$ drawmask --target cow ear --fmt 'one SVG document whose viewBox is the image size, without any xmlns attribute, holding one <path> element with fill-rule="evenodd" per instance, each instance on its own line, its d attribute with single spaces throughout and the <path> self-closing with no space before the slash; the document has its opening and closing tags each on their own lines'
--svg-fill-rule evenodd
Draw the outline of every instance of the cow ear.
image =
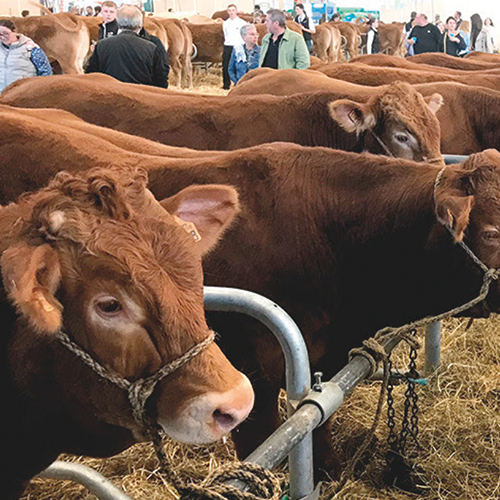
<svg viewBox="0 0 500 500">
<path fill-rule="evenodd" d="M 10 299 L 19 311 L 34 327 L 40 333 L 53 333 L 62 327 L 62 306 L 55 297 L 55 293 L 60 283 L 61 275 L 59 260 L 56 251 L 47 244 L 35 247 L 24 244 L 16 244 L 8 248 L 3 254 L 0 261 L 3 283 Z"/>
<path fill-rule="evenodd" d="M 376 118 L 371 108 L 368 104 L 364 104 L 345 99 L 341 99 L 329 103 L 329 110 L 332 117 L 338 124 L 348 132 L 358 134 L 374 127 L 376 123 Z"/>
<path fill-rule="evenodd" d="M 171 214 L 186 222 L 193 223 L 197 232 L 201 237 L 197 243 L 200 253 L 204 254 L 213 248 L 219 239 L 240 211 L 237 191 L 232 186 L 218 185 L 199 185 L 187 187 L 175 195 L 159 203 Z"/>
<path fill-rule="evenodd" d="M 430 96 L 424 97 L 424 99 L 429 107 L 433 114 L 436 114 L 443 104 L 443 98 L 440 94 L 436 93 Z"/>
<path fill-rule="evenodd" d="M 442 222 L 448 225 L 453 230 L 455 243 L 456 242 L 462 241 L 464 234 L 469 222 L 469 218 L 473 205 L 474 197 L 465 195 L 463 196 L 445 196 L 436 199 L 436 208 L 438 216 Z"/>
</svg>

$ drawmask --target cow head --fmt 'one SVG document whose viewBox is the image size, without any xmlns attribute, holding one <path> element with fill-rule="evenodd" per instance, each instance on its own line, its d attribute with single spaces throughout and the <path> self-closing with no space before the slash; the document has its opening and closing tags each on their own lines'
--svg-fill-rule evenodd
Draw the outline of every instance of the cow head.
<svg viewBox="0 0 500 500">
<path fill-rule="evenodd" d="M 439 218 L 453 229 L 455 241 L 463 240 L 472 250 L 479 259 L 489 268 L 500 268 L 500 153 L 496 150 L 487 150 L 480 153 L 472 155 L 462 164 L 447 168 L 439 185 L 436 189 L 436 208 Z M 500 312 L 500 282 L 497 281 L 490 286 L 490 291 L 486 300 L 469 311 L 471 316 L 486 316 L 491 312 Z"/>
<path fill-rule="evenodd" d="M 366 135 L 365 146 L 370 152 L 386 154 L 416 161 L 424 161 L 444 164 L 440 149 L 440 126 L 435 114 L 442 104 L 442 98 L 439 94 L 435 94 L 426 100 L 407 83 L 397 82 L 388 86 L 378 94 L 374 96 L 366 103 L 358 103 L 352 100 L 342 99 L 330 103 L 330 112 L 332 116 L 347 132 Z"/>
<path fill-rule="evenodd" d="M 137 439 L 143 438 L 142 431 L 132 417 L 125 392 L 104 382 L 54 339 L 61 328 L 98 363 L 117 376 L 132 382 L 150 375 L 208 337 L 209 333 L 204 314 L 201 256 L 211 248 L 239 211 L 238 198 L 234 188 L 226 186 L 187 187 L 170 200 L 171 214 L 160 206 L 146 188 L 147 175 L 141 170 L 91 170 L 87 175 L 77 177 L 64 172 L 57 175 L 48 187 L 0 211 L 0 224 L 8 241 L 0 261 L 4 285 L 25 326 L 14 341 L 16 345 L 14 367 L 24 360 L 33 372 L 14 375 L 20 385 L 24 384 L 32 392 L 33 379 L 54 380 L 55 387 L 44 387 L 38 391 L 63 406 L 64 400 L 71 417 L 86 421 L 90 415 L 100 423 L 126 429 Z M 147 410 L 172 438 L 191 443 L 211 442 L 226 434 L 247 416 L 253 404 L 253 392 L 247 378 L 233 367 L 214 343 L 159 384 L 148 402 Z M 22 351 L 28 343 L 56 349 L 55 362 L 32 367 L 36 361 Z M 197 228 L 185 228 L 176 216 L 189 213 Z"/>
</svg>

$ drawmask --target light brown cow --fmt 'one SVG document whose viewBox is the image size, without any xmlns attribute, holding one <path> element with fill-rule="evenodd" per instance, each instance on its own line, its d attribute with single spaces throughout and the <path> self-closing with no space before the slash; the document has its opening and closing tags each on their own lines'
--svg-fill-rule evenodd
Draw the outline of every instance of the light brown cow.
<svg viewBox="0 0 500 500">
<path fill-rule="evenodd" d="M 494 54 L 486 53 L 478 51 L 473 51 L 468 53 L 465 57 L 468 61 L 468 59 L 473 59 L 474 61 L 478 60 L 482 62 L 489 62 L 495 64 L 500 64 L 500 55 L 498 54 Z"/>
<path fill-rule="evenodd" d="M 51 62 L 57 61 L 65 74 L 82 74 L 84 62 L 87 56 L 90 44 L 89 31 L 86 25 L 79 16 L 66 13 L 62 16 L 51 15 L 39 16 L 31 16 L 24 18 L 10 18 L 16 25 L 19 32 L 24 34 L 35 41 L 44 51 Z"/>
<path fill-rule="evenodd" d="M 477 58 L 475 59 L 469 58 L 465 59 L 445 54 L 435 53 L 425 53 L 409 57 L 408 56 L 408 61 L 435 66 L 446 67 L 454 69 L 473 71 L 478 70 L 491 69 L 500 67 L 500 62 L 495 63 L 495 62 L 484 61 Z"/>
<path fill-rule="evenodd" d="M 191 62 L 192 46 L 192 37 L 191 33 L 181 20 L 175 19 L 170 19 L 157 17 L 150 18 L 165 28 L 168 44 L 168 52 L 172 84 L 186 88 L 192 87 L 192 66 Z M 186 40 L 186 33 L 188 37 Z"/>
<path fill-rule="evenodd" d="M 380 54 L 361 55 L 349 62 L 353 63 L 359 63 L 375 67 L 386 67 L 399 68 L 409 70 L 435 72 L 443 73 L 447 75 L 462 77 L 470 75 L 474 76 L 479 74 L 484 76 L 487 75 L 500 75 L 500 66 L 489 65 L 481 69 L 480 73 L 475 69 L 467 69 L 451 68 L 447 67 L 415 62 L 409 58 L 404 59 L 402 58 L 378 53 Z M 446 56 L 456 59 L 456 57 L 450 56 Z M 463 62 L 467 62 L 460 59 Z"/>
<path fill-rule="evenodd" d="M 377 86 L 386 84 L 397 81 L 403 81 L 414 84 L 447 81 L 500 90 L 500 75 L 483 75 L 479 73 L 468 74 L 465 76 L 458 76 L 437 71 L 420 71 L 386 67 L 374 67 L 359 63 L 338 63 L 330 65 L 315 66 L 314 69 L 322 72 L 332 78 L 343 80 L 360 85 Z"/>
<path fill-rule="evenodd" d="M 3 438 L 2 448 L 9 456 L 2 483 L 2 499 L 17 499 L 29 478 L 45 468 L 62 452 L 103 456 L 117 453 L 135 442 L 151 439 L 143 419 L 149 419 L 177 440 L 194 443 L 212 442 L 225 435 L 247 416 L 253 404 L 253 392 L 246 376 L 235 370 L 215 344 L 204 317 L 201 255 L 210 249 L 238 212 L 237 193 L 228 186 L 187 187 L 161 207 L 146 188 L 147 174 L 135 168 L 94 169 L 81 176 L 60 172 L 48 187 L 0 209 L 2 296 L 4 380 L 7 410 L 4 420 L 10 431 Z M 145 407 L 130 403 L 126 387 L 153 376 L 199 344 L 203 348 L 167 377 L 158 377 Z M 182 216 L 198 212 L 197 230 L 203 233 L 198 244 L 173 215 Z M 94 361 L 82 362 L 82 351 Z"/>
<path fill-rule="evenodd" d="M 218 23 L 201 23 L 197 24 L 193 23 L 185 23 L 192 35 L 192 42 L 195 47 L 194 51 L 195 55 L 194 62 L 203 62 L 218 63 L 222 62 L 222 58 L 224 39 L 222 24 Z"/>
<path fill-rule="evenodd" d="M 340 32 L 338 28 L 330 23 L 324 23 L 317 26 L 315 33 L 312 34 L 313 46 L 313 51 L 323 63 L 334 63 L 340 60 L 344 60 L 344 56 L 341 48 L 342 40 Z"/>
<path fill-rule="evenodd" d="M 344 37 L 345 41 L 345 45 L 344 49 L 346 53 L 345 59 L 350 59 L 358 56 L 361 42 L 361 32 L 358 27 L 352 23 L 339 21 L 324 23 L 325 24 L 331 24 L 339 29 L 340 33 Z"/>
<path fill-rule="evenodd" d="M 500 116 L 500 92 L 484 88 L 448 82 L 429 83 L 411 86 L 428 100 L 436 93 L 443 97 L 443 103 L 436 115 L 441 125 L 441 150 L 443 154 L 452 154 L 465 155 L 491 148 L 500 149 L 500 135 L 498 131 L 498 116 Z M 229 96 L 261 95 L 265 93 L 282 96 L 314 92 L 330 92 L 338 98 L 345 98 L 364 103 L 383 87 L 372 87 L 357 85 L 327 77 L 318 71 L 280 70 L 279 72 L 266 68 L 259 68 L 246 75 L 230 93 Z"/>
<path fill-rule="evenodd" d="M 378 30 L 380 42 L 380 53 L 384 54 L 392 55 L 399 58 L 404 58 L 406 51 L 405 45 L 406 37 L 404 31 L 404 23 L 394 23 L 388 24 L 381 22 L 379 22 Z M 371 27 L 366 23 L 359 26 L 361 33 L 366 34 Z M 354 59 L 358 61 L 361 56 L 359 56 Z"/>
<path fill-rule="evenodd" d="M 69 111 L 91 123 L 138 135 L 170 145 L 189 147 L 202 150 L 219 150 L 236 149 L 273 141 L 283 141 L 315 146 L 324 146 L 353 151 L 369 151 L 417 160 L 442 161 L 439 146 L 439 125 L 432 111 L 438 110 L 441 100 L 437 95 L 431 103 L 432 110 L 427 106 L 420 95 L 407 84 L 397 83 L 372 96 L 369 103 L 361 105 L 351 100 L 331 99 L 330 93 L 298 95 L 293 98 L 266 96 L 231 99 L 217 96 L 205 97 L 173 95 L 166 94 L 162 97 L 158 91 L 151 93 L 134 85 L 117 82 L 103 85 L 83 77 L 54 76 L 39 82 L 24 80 L 5 89 L 0 98 L 1 103 L 21 107 L 53 107 Z M 108 94 L 113 93 L 113 106 L 99 96 Z"/>
</svg>

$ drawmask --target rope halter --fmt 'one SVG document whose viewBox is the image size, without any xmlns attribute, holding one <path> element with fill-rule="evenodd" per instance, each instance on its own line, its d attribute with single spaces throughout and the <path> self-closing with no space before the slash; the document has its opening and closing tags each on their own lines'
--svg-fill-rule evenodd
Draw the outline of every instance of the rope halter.
<svg viewBox="0 0 500 500">
<path fill-rule="evenodd" d="M 157 384 L 163 379 L 176 371 L 207 348 L 215 340 L 215 332 L 210 331 L 208 336 L 203 340 L 192 347 L 176 359 L 165 365 L 152 375 L 148 377 L 132 382 L 111 372 L 91 357 L 91 355 L 71 339 L 66 332 L 60 329 L 57 336 L 59 341 L 70 351 L 74 354 L 102 378 L 114 384 L 114 385 L 127 392 L 128 398 L 131 405 L 134 418 L 137 424 L 147 431 L 150 438 L 152 429 L 155 425 L 147 415 L 145 406 L 148 399 L 152 394 Z"/>
</svg>

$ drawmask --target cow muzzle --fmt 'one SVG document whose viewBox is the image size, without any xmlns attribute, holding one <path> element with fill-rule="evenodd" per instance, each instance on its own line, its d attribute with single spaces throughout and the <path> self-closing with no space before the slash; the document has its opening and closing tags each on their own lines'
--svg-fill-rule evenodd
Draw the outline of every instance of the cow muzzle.
<svg viewBox="0 0 500 500">
<path fill-rule="evenodd" d="M 193 444 L 205 444 L 219 440 L 226 435 L 247 418 L 253 407 L 254 401 L 254 394 L 253 389 L 247 377 L 240 373 L 239 379 L 230 390 L 223 392 L 210 392 L 191 399 L 183 406 L 174 418 L 163 418 L 159 417 L 158 422 L 166 433 L 172 438 L 182 442 Z"/>
</svg>

